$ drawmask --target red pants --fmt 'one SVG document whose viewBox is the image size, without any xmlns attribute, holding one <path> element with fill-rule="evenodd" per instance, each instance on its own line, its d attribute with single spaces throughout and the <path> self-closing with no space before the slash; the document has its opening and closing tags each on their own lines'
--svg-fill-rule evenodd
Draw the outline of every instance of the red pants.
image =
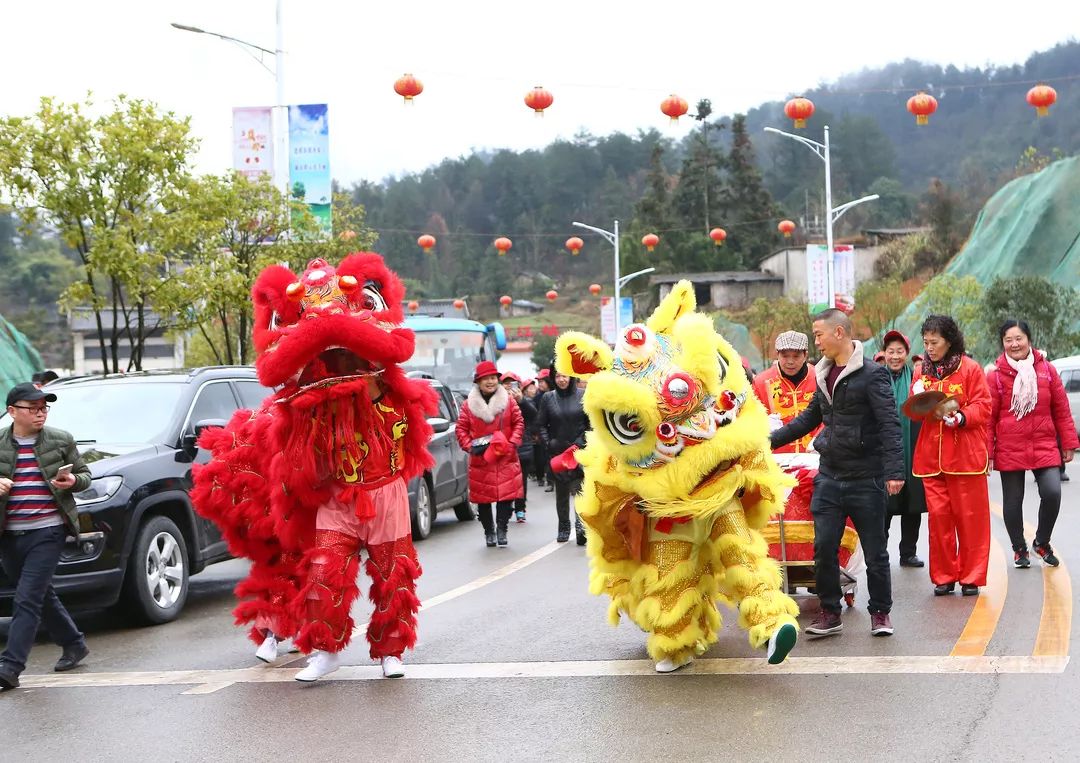
<svg viewBox="0 0 1080 763">
<path fill-rule="evenodd" d="M 983 475 L 942 475 L 922 479 L 929 516 L 929 570 L 931 581 L 936 585 L 955 583 L 984 586 L 986 582 L 990 541 L 989 501 L 987 477 Z"/>
</svg>

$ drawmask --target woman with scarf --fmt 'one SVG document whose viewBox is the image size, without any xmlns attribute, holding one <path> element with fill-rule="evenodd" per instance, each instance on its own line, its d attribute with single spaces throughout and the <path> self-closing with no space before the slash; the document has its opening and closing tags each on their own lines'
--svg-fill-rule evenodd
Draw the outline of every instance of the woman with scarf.
<svg viewBox="0 0 1080 763">
<path fill-rule="evenodd" d="M 914 449 L 920 430 L 920 422 L 912 420 L 902 414 L 902 406 L 908 399 L 913 379 L 913 369 L 908 361 L 910 350 L 910 340 L 900 331 L 892 330 L 885 334 L 882 340 L 884 364 L 891 374 L 893 392 L 901 425 L 901 434 L 906 474 L 904 486 L 897 494 L 889 496 L 886 538 L 893 517 L 900 516 L 901 534 L 899 546 L 899 566 L 921 568 L 925 563 L 916 555 L 916 546 L 922 523 L 922 514 L 927 511 L 922 482 L 912 475 L 912 464 Z"/>
<path fill-rule="evenodd" d="M 988 432 L 988 446 L 992 467 L 999 472 L 1002 486 L 1004 522 L 1011 538 L 1016 568 L 1028 568 L 1030 564 L 1028 548 L 1024 536 L 1023 517 L 1024 481 L 1027 470 L 1034 473 L 1040 498 L 1039 519 L 1032 547 L 1046 565 L 1057 566 L 1059 562 L 1050 545 L 1050 537 L 1059 512 L 1061 497 L 1059 464 L 1071 462 L 1075 450 L 1080 446 L 1065 390 L 1058 373 L 1042 354 L 1031 347 L 1031 330 L 1023 320 L 1007 320 L 1000 329 L 999 335 L 1004 350 L 987 377 L 992 404 Z"/>
<path fill-rule="evenodd" d="M 923 322 L 922 335 L 926 351 L 921 374 L 914 382 L 911 392 L 939 391 L 948 396 L 922 424 L 913 455 L 913 476 L 922 478 L 929 518 L 929 572 L 936 596 L 950 594 L 960 582 L 963 595 L 978 595 L 979 587 L 985 585 L 990 541 L 989 500 L 986 475 L 988 467 L 987 434 L 991 402 L 986 376 L 978 363 L 965 355 L 964 337 L 954 320 L 949 316 L 931 315 Z"/>
</svg>

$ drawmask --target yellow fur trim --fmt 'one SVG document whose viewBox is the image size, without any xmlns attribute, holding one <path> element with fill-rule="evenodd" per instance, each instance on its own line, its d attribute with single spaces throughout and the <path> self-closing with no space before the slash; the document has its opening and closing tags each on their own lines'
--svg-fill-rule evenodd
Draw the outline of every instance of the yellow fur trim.
<svg viewBox="0 0 1080 763">
<path fill-rule="evenodd" d="M 587 379 L 597 372 L 611 368 L 613 359 L 611 350 L 606 343 L 583 333 L 571 331 L 562 334 L 556 342 L 555 355 L 555 363 L 556 371 L 561 374 Z M 586 372 L 586 368 L 596 369 Z"/>
</svg>

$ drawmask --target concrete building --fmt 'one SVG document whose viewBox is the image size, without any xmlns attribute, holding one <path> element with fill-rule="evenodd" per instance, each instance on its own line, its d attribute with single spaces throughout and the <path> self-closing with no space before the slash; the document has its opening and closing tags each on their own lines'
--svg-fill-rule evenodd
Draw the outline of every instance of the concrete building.
<svg viewBox="0 0 1080 763">
<path fill-rule="evenodd" d="M 806 248 L 784 248 L 761 261 L 760 270 L 782 279 L 782 295 L 796 302 L 804 302 L 807 298 Z M 856 286 L 867 280 L 875 279 L 874 266 L 881 253 L 881 246 L 861 246 L 855 245 L 855 282 Z"/>
<path fill-rule="evenodd" d="M 69 327 L 72 335 L 73 353 L 73 374 L 77 375 L 103 372 L 102 354 L 94 311 L 88 307 L 79 307 L 71 310 L 69 317 Z M 142 364 L 143 370 L 183 368 L 185 363 L 185 346 L 182 338 L 176 341 L 166 335 L 168 325 L 157 325 L 161 322 L 158 314 L 147 312 L 144 319 L 147 325 L 157 327 L 149 332 L 143 349 Z M 122 315 L 115 315 L 108 309 L 101 311 L 106 341 L 106 354 L 109 355 L 109 338 L 113 333 L 114 320 L 120 334 L 118 350 L 120 371 L 127 371 L 130 347 L 124 331 L 124 320 Z"/>
<path fill-rule="evenodd" d="M 773 273 L 753 271 L 719 271 L 712 272 L 650 275 L 650 285 L 659 287 L 659 300 L 663 299 L 671 290 L 674 284 L 682 279 L 693 283 L 697 305 L 706 309 L 727 309 L 737 311 L 747 308 L 758 298 L 772 299 L 782 296 L 784 288 L 784 278 Z"/>
</svg>

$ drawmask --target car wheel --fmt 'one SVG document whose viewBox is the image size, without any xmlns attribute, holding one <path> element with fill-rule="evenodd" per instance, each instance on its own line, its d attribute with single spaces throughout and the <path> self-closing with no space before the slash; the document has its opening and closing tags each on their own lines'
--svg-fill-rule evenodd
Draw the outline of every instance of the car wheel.
<svg viewBox="0 0 1080 763">
<path fill-rule="evenodd" d="M 425 539 L 430 535 L 436 514 L 429 484 L 426 477 L 422 477 L 418 482 L 416 494 L 416 502 L 412 514 L 412 536 L 415 541 Z"/>
<path fill-rule="evenodd" d="M 125 598 L 130 609 L 141 619 L 151 624 L 161 624 L 174 620 L 183 609 L 188 594 L 189 574 L 188 552 L 184 537 L 173 521 L 163 515 L 150 518 L 140 527 L 128 565 L 125 582 Z"/>
<path fill-rule="evenodd" d="M 470 503 L 466 494 L 460 504 L 454 506 L 454 513 L 459 522 L 473 521 L 476 517 L 475 511 Z"/>
</svg>

